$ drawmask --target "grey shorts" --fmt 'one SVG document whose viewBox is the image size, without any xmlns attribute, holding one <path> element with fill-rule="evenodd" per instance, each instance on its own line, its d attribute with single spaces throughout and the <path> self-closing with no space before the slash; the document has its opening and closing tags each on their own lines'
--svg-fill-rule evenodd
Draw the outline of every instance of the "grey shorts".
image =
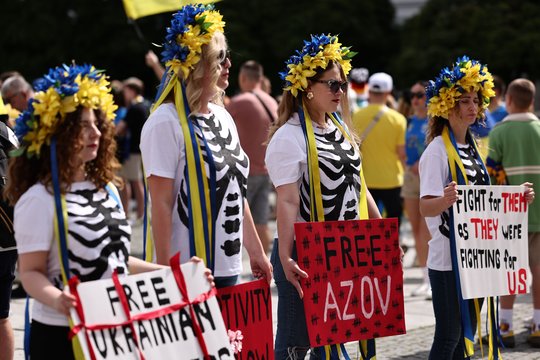
<svg viewBox="0 0 540 360">
<path fill-rule="evenodd" d="M 401 190 L 401 197 L 405 199 L 419 199 L 420 191 L 420 182 L 419 175 L 415 174 L 411 171 L 409 167 L 407 167 L 404 174 L 404 181 Z"/>
<path fill-rule="evenodd" d="M 123 178 L 128 181 L 135 181 L 143 179 L 141 154 L 135 153 L 131 153 L 127 160 L 123 163 L 121 168 L 120 173 Z"/>
<path fill-rule="evenodd" d="M 247 198 L 254 222 L 257 225 L 267 225 L 270 211 L 269 196 L 271 188 L 271 183 L 268 175 L 256 175 L 248 177 L 247 192 Z"/>
</svg>

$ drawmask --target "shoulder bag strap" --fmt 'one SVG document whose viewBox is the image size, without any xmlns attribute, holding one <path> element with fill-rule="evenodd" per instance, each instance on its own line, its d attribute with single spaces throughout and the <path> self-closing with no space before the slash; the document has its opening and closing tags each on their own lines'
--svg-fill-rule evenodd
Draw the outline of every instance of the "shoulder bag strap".
<svg viewBox="0 0 540 360">
<path fill-rule="evenodd" d="M 387 110 L 387 106 L 383 106 L 364 130 L 360 136 L 359 135 L 360 143 L 362 143 L 363 141 L 372 130 L 378 122 L 382 116 Z"/>
<path fill-rule="evenodd" d="M 275 116 L 272 113 L 268 108 L 264 102 L 260 97 L 261 96 L 257 95 L 255 91 L 251 91 L 251 92 L 259 101 L 264 108 L 266 112 L 272 123 L 274 123 L 276 119 L 275 120 Z"/>
</svg>

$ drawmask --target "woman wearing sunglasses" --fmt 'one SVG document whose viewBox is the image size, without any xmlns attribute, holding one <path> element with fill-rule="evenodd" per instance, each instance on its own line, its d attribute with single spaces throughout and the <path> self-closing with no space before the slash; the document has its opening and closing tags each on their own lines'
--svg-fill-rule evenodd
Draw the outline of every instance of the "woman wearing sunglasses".
<svg viewBox="0 0 540 360">
<path fill-rule="evenodd" d="M 418 81 L 411 88 L 410 92 L 413 114 L 408 120 L 408 125 L 405 137 L 406 137 L 405 149 L 406 157 L 404 179 L 403 185 L 401 191 L 401 196 L 404 200 L 404 205 L 412 230 L 415 243 L 416 257 L 418 265 L 422 270 L 423 278 L 422 283 L 412 292 L 411 296 L 421 296 L 431 299 L 431 290 L 426 263 L 427 261 L 428 243 L 430 236 L 425 220 L 420 214 L 419 209 L 419 202 L 420 186 L 418 166 L 420 157 L 426 146 L 425 141 L 426 133 L 428 124 L 425 88 L 430 84 L 426 81 Z"/>
<path fill-rule="evenodd" d="M 209 268 L 213 270 L 217 287 L 235 285 L 242 270 L 241 249 L 243 243 L 250 257 L 252 270 L 255 277 L 266 276 L 269 282 L 272 275 L 271 266 L 257 235 L 246 197 L 247 176 L 249 171 L 249 160 L 240 145 L 236 127 L 230 115 L 222 106 L 223 89 L 227 87 L 230 65 L 222 17 L 212 6 L 196 5 L 187 5 L 175 14 L 167 33 L 162 54 L 166 70 L 153 112 L 143 127 L 140 146 L 152 205 L 151 218 L 154 246 L 147 244 L 146 259 L 153 258 L 160 264 L 167 264 L 172 255 L 180 250 L 182 263 L 195 255 L 203 259 Z"/>
<path fill-rule="evenodd" d="M 346 47 L 342 47 L 336 36 L 324 35 L 312 36 L 299 53 L 288 60 L 286 71 L 280 74 L 285 83 L 282 100 L 278 109 L 278 119 L 272 129 L 266 153 L 266 166 L 277 193 L 277 236 L 271 257 L 279 297 L 275 355 L 275 359 L 304 358 L 309 348 L 309 343 L 303 304 L 303 294 L 300 284 L 300 278 L 307 278 L 308 274 L 300 268 L 297 259 L 294 235 L 294 222 L 343 220 L 360 219 L 359 203 L 366 200 L 370 218 L 380 218 L 379 213 L 367 189 L 361 186 L 361 157 L 355 142 L 348 130 L 350 122 L 349 111 L 343 113 L 344 122 L 336 112 L 339 106 L 343 109 L 348 109 L 346 76 L 350 69 L 350 59 L 352 55 Z M 310 202 L 315 202 L 317 198 L 330 199 L 323 202 L 323 214 L 312 214 Z M 320 192 L 309 180 L 311 171 L 317 171 L 320 175 Z M 320 348 L 312 351 L 312 358 L 315 352 L 324 358 L 324 352 Z M 308 159 L 308 148 L 310 153 L 316 153 L 315 161 Z M 312 190 L 320 193 L 311 198 Z"/>
</svg>

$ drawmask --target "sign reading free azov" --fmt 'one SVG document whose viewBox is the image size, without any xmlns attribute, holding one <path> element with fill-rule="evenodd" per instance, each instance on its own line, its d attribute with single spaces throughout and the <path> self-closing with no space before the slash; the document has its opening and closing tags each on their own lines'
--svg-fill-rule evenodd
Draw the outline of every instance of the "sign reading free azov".
<svg viewBox="0 0 540 360">
<path fill-rule="evenodd" d="M 456 242 L 456 254 L 460 277 L 462 294 L 464 299 L 527 293 L 528 243 L 528 209 L 524 186 L 458 186 L 458 201 L 453 205 L 454 231 Z"/>
</svg>

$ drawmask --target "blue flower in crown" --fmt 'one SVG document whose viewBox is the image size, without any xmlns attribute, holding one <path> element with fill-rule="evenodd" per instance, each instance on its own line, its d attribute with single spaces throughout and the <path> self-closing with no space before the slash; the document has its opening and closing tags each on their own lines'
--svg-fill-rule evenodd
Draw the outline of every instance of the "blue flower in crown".
<svg viewBox="0 0 540 360">
<path fill-rule="evenodd" d="M 284 91 L 290 91 L 292 95 L 296 97 L 299 91 L 304 91 L 308 85 L 307 79 L 315 75 L 318 68 L 326 69 L 330 61 L 339 62 L 345 75 L 347 75 L 351 69 L 350 60 L 356 53 L 350 51 L 350 47 L 342 47 L 337 36 L 321 34 L 322 35 L 312 35 L 309 41 L 305 40 L 302 49 L 295 52 L 286 62 L 286 70 L 279 73 L 280 78 L 284 81 Z"/>
<path fill-rule="evenodd" d="M 200 60 L 200 56 L 202 52 L 202 46 L 209 43 L 212 37 L 215 32 L 223 32 L 225 24 L 220 13 L 214 9 L 213 5 L 206 5 L 199 4 L 195 5 L 184 5 L 178 12 L 174 14 L 167 32 L 163 46 L 162 57 L 162 62 L 176 74 L 183 75 L 184 80 L 188 76 L 190 72 Z"/>
<path fill-rule="evenodd" d="M 30 99 L 27 109 L 20 114 L 15 123 L 14 132 L 19 141 L 22 141 L 24 136 L 31 130 L 31 126 L 30 122 L 32 115 L 34 111 L 33 106 L 34 99 Z"/>
<path fill-rule="evenodd" d="M 490 100 L 495 94 L 493 90 L 493 79 L 486 66 L 466 56 L 462 56 L 456 60 L 451 69 L 447 67 L 443 68 L 435 79 L 435 81 L 430 81 L 426 90 L 428 113 L 429 116 L 440 116 L 447 119 L 450 110 L 455 106 L 456 102 L 463 93 L 473 91 L 480 91 L 482 107 L 481 113 L 488 107 Z"/>
<path fill-rule="evenodd" d="M 106 119 L 113 121 L 117 107 L 114 103 L 110 88 L 109 83 L 102 71 L 96 69 L 90 65 L 64 65 L 52 69 L 42 78 L 35 82 L 36 92 L 33 99 L 29 101 L 27 110 L 20 114 L 16 121 L 15 133 L 19 140 L 20 146 L 12 155 L 17 156 L 25 153 L 30 157 L 35 156 L 39 157 L 42 146 L 50 143 L 50 140 L 57 130 L 59 124 L 63 122 L 67 114 L 76 111 L 78 107 L 83 107 L 102 111 Z"/>
</svg>

